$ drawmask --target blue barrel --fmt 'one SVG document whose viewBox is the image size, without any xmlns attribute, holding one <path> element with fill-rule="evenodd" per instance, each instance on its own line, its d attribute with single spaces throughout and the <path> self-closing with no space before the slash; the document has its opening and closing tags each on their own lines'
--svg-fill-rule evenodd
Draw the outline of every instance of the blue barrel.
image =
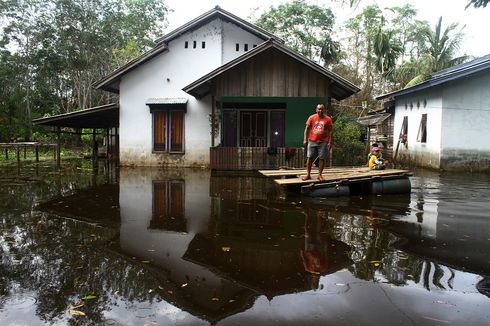
<svg viewBox="0 0 490 326">
<path fill-rule="evenodd" d="M 392 179 L 380 181 L 376 181 L 371 183 L 371 194 L 377 195 L 392 194 L 396 194 L 411 193 L 411 185 L 410 181 L 408 177 L 401 177 L 403 178 Z"/>
<path fill-rule="evenodd" d="M 345 196 L 349 196 L 350 194 L 350 190 L 348 186 L 347 185 L 335 186 L 329 185 L 331 186 L 325 187 L 312 187 L 309 192 L 309 195 L 313 197 L 332 197 Z"/>
</svg>

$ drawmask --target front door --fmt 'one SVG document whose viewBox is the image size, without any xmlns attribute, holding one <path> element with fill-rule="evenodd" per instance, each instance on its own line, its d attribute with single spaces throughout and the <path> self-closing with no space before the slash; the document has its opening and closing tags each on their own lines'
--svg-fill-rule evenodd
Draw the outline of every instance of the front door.
<svg viewBox="0 0 490 326">
<path fill-rule="evenodd" d="M 267 147 L 267 111 L 240 111 L 240 147 Z"/>
</svg>

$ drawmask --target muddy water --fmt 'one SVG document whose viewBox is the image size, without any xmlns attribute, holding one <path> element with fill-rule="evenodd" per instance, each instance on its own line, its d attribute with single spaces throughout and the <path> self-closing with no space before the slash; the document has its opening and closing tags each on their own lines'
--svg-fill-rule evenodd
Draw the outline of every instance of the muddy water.
<svg viewBox="0 0 490 326">
<path fill-rule="evenodd" d="M 312 199 L 286 192 L 267 179 L 258 177 L 213 176 L 209 171 L 191 170 L 122 169 L 102 163 L 94 172 L 87 162 L 63 162 L 61 172 L 48 164 L 0 167 L 0 325 L 63 325 L 67 324 L 150 325 L 250 325 L 355 325 L 481 325 L 490 323 L 490 178 L 484 175 L 459 175 L 414 171 L 411 195 L 371 196 L 330 199 Z"/>
</svg>

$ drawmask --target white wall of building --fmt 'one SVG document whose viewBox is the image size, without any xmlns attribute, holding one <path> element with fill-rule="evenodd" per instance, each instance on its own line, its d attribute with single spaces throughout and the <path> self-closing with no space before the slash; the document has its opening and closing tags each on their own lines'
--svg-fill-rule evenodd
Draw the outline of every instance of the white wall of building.
<svg viewBox="0 0 490 326">
<path fill-rule="evenodd" d="M 442 105 L 441 90 L 428 90 L 406 95 L 396 99 L 394 127 L 394 150 L 396 149 L 404 117 L 408 117 L 407 147 L 400 143 L 398 155 L 398 158 L 405 161 L 414 161 L 419 164 L 437 168 L 439 165 L 441 142 L 441 129 Z M 427 114 L 427 138 L 425 143 L 418 141 L 417 138 L 423 114 Z"/>
<path fill-rule="evenodd" d="M 490 74 L 486 73 L 482 73 L 469 78 L 459 79 L 453 83 L 448 83 L 443 92 L 443 104 L 444 110 L 442 122 L 442 128 L 444 133 L 442 139 L 442 147 L 444 150 L 483 151 L 490 151 Z"/>
<path fill-rule="evenodd" d="M 223 64 L 230 61 L 252 49 L 253 49 L 254 45 L 262 44 L 263 40 L 252 34 L 240 28 L 234 24 L 227 22 L 223 22 Z M 235 51 L 238 43 L 239 50 Z M 245 46 L 249 49 L 247 51 Z"/>
<path fill-rule="evenodd" d="M 235 43 L 257 43 L 261 41 L 251 34 L 242 30 L 235 25 L 217 19 L 191 32 L 186 33 L 169 43 L 169 51 L 161 54 L 126 74 L 121 78 L 120 87 L 120 161 L 122 165 L 163 165 L 186 166 L 209 166 L 209 149 L 211 145 L 210 124 L 209 117 L 211 113 L 211 96 L 199 100 L 182 91 L 184 87 L 230 60 L 244 53 L 235 51 Z M 187 111 L 184 124 L 185 136 L 185 155 L 156 153 L 152 152 L 153 142 L 152 117 L 146 102 L 150 98 L 188 98 Z M 188 47 L 184 48 L 187 40 Z"/>
</svg>

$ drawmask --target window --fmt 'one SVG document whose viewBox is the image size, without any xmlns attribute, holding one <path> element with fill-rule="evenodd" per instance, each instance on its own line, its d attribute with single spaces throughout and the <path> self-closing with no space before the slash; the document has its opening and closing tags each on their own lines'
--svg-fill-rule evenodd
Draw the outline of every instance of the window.
<svg viewBox="0 0 490 326">
<path fill-rule="evenodd" d="M 189 46 L 188 41 L 185 41 L 185 43 L 184 47 L 187 48 L 188 48 L 188 44 Z"/>
<path fill-rule="evenodd" d="M 197 46 L 197 42 L 195 41 L 193 41 L 193 48 L 196 48 Z"/>
<path fill-rule="evenodd" d="M 153 113 L 153 150 L 157 152 L 182 153 L 184 150 L 183 142 L 184 138 L 184 111 L 180 110 L 179 111 L 167 110 L 155 110 Z"/>
<path fill-rule="evenodd" d="M 239 43 L 236 43 L 236 51 L 239 51 L 240 45 L 239 47 Z"/>
<path fill-rule="evenodd" d="M 184 181 L 180 180 L 171 180 L 167 181 L 155 181 L 153 184 L 153 211 L 152 218 L 150 222 L 150 229 L 161 229 L 179 232 L 186 232 L 187 228 L 184 209 Z"/>
<path fill-rule="evenodd" d="M 244 51 L 248 51 L 248 44 L 244 44 Z"/>
<path fill-rule="evenodd" d="M 205 41 L 202 41 L 202 47 L 204 50 L 205 46 Z"/>
<path fill-rule="evenodd" d="M 417 141 L 422 143 L 426 143 L 427 135 L 427 114 L 423 114 L 421 120 L 419 128 L 417 137 Z"/>
</svg>

